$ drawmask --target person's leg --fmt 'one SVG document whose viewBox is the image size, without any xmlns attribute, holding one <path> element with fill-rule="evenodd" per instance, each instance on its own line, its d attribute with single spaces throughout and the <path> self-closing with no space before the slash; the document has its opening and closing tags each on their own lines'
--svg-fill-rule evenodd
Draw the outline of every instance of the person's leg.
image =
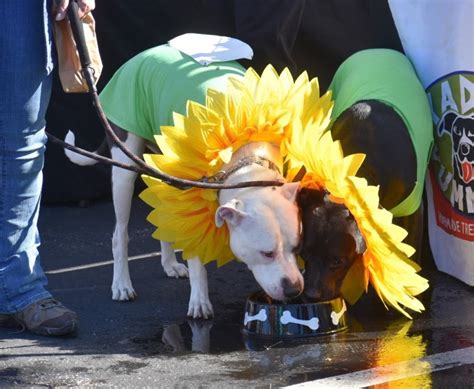
<svg viewBox="0 0 474 389">
<path fill-rule="evenodd" d="M 4 31 L 0 35 L 0 50 L 2 57 L 0 64 L 0 99 L 2 103 L 0 107 L 0 314 L 11 314 L 26 327 L 35 332 L 47 334 L 56 334 L 53 326 L 63 327 L 62 319 L 76 321 L 74 314 L 53 300 L 44 300 L 52 297 L 45 288 L 47 281 L 40 264 L 38 249 L 40 242 L 37 228 L 42 184 L 42 172 L 46 139 L 44 130 L 45 124 L 45 115 L 51 92 L 51 37 L 48 19 L 48 1 L 26 0 L 6 1 L 0 9 L 0 23 Z M 44 331 L 39 327 L 49 320 L 48 329 Z M 77 323 L 68 323 L 74 328 Z M 61 318 L 60 323 L 54 322 Z"/>
</svg>

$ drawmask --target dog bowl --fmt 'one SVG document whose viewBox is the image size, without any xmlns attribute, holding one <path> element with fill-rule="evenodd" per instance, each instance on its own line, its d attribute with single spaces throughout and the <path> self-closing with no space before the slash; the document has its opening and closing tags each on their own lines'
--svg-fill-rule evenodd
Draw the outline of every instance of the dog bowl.
<svg viewBox="0 0 474 389">
<path fill-rule="evenodd" d="M 337 298 L 333 300 L 315 303 L 292 303 L 288 304 L 268 303 L 269 299 L 264 292 L 255 292 L 247 299 L 242 331 L 244 335 L 277 338 L 293 338 L 326 335 L 341 331 L 347 328 L 346 306 L 343 298 Z"/>
</svg>

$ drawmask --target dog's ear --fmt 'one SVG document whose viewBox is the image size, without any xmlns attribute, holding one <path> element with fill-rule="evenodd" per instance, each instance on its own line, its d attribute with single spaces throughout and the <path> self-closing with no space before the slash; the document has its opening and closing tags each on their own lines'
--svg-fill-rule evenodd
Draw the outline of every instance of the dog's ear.
<svg viewBox="0 0 474 389">
<path fill-rule="evenodd" d="M 300 186 L 299 182 L 295 182 L 293 183 L 288 183 L 284 184 L 281 188 L 281 192 L 283 196 L 291 202 L 295 202 L 300 188 Z"/>
<path fill-rule="evenodd" d="M 454 122 L 457 117 L 457 114 L 453 111 L 449 111 L 444 114 L 444 115 L 438 125 L 438 133 L 440 136 L 443 132 L 447 132 L 450 133 Z"/>
<path fill-rule="evenodd" d="M 351 214 L 350 218 L 352 218 L 353 222 L 350 228 L 351 233 L 354 238 L 356 245 L 356 253 L 359 255 L 363 255 L 367 249 L 367 247 L 366 242 L 362 233 L 361 233 L 359 228 L 357 224 Z"/>
<path fill-rule="evenodd" d="M 233 199 L 228 202 L 217 209 L 215 216 L 215 223 L 217 227 L 222 227 L 225 221 L 232 226 L 238 225 L 242 219 L 247 214 L 243 210 L 243 204 L 241 200 Z"/>
</svg>

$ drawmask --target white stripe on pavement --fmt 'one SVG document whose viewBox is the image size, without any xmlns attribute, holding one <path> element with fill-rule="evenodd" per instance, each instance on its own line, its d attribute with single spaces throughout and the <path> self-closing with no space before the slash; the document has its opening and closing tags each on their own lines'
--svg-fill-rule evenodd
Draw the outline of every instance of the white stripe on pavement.
<svg viewBox="0 0 474 389">
<path fill-rule="evenodd" d="M 361 388 L 403 379 L 460 366 L 474 363 L 474 346 L 447 352 L 430 355 L 425 357 L 359 371 L 297 384 L 285 387 L 286 389 L 333 388 Z"/>
<path fill-rule="evenodd" d="M 53 270 L 45 271 L 46 274 L 56 274 L 70 272 L 74 271 L 87 269 L 104 266 L 108 265 L 113 264 L 113 260 L 106 261 L 96 262 L 88 264 L 76 266 L 65 268 Z M 142 259 L 149 259 L 157 256 L 161 256 L 161 251 L 157 252 L 153 252 L 145 254 L 133 256 L 129 257 L 128 261 L 132 261 Z M 181 252 L 183 250 L 175 250 L 175 253 Z"/>
</svg>

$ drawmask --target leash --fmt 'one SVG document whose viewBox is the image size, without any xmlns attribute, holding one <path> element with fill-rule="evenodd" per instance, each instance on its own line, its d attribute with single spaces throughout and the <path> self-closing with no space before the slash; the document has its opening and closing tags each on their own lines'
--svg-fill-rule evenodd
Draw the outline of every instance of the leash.
<svg viewBox="0 0 474 389">
<path fill-rule="evenodd" d="M 83 28 L 78 14 L 79 6 L 75 0 L 71 0 L 68 7 L 67 13 L 70 23 L 72 32 L 78 51 L 83 75 L 86 81 L 93 105 L 103 127 L 106 133 L 121 151 L 136 164 L 136 166 L 125 164 L 97 154 L 67 143 L 53 135 L 47 132 L 48 139 L 55 143 L 60 145 L 65 148 L 82 155 L 96 160 L 100 162 L 112 165 L 141 174 L 144 174 L 159 179 L 167 184 L 182 190 L 194 187 L 219 190 L 249 187 L 280 186 L 285 183 L 282 181 L 251 181 L 228 185 L 221 182 L 209 182 L 207 177 L 197 181 L 184 179 L 173 176 L 146 164 L 142 159 L 129 150 L 127 146 L 120 140 L 111 127 L 102 108 L 93 78 L 93 71 L 87 47 L 85 41 Z"/>
</svg>

